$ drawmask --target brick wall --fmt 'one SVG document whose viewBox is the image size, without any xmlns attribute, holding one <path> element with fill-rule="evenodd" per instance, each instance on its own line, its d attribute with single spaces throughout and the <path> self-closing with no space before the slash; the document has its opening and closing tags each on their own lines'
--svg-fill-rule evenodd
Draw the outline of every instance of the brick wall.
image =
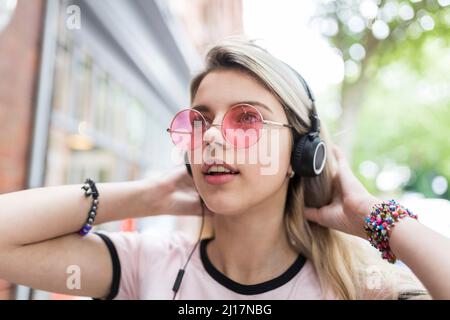
<svg viewBox="0 0 450 320">
<path fill-rule="evenodd" d="M 0 34 L 0 194 L 26 188 L 28 162 L 30 155 L 31 137 L 33 121 L 33 115 L 35 104 L 35 92 L 38 76 L 40 57 L 40 46 L 42 26 L 44 14 L 44 0 L 19 0 L 13 18 L 10 23 Z M 11 293 L 8 284 L 0 279 L 0 299 L 8 299 Z"/>
</svg>

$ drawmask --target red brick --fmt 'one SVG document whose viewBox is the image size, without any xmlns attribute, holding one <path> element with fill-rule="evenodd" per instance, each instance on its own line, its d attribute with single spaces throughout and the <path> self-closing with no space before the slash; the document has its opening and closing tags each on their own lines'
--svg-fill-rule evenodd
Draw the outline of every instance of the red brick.
<svg viewBox="0 0 450 320">
<path fill-rule="evenodd" d="M 40 57 L 40 50 L 44 12 L 44 0 L 19 0 L 13 18 L 7 28 L 0 33 L 0 173 L 0 194 L 20 190 L 26 188 L 27 172 L 31 143 L 31 139 L 34 109 Z M 1 288 L 0 300 L 7 299 L 11 293 L 8 289 L 8 285 L 0 280 Z"/>
</svg>

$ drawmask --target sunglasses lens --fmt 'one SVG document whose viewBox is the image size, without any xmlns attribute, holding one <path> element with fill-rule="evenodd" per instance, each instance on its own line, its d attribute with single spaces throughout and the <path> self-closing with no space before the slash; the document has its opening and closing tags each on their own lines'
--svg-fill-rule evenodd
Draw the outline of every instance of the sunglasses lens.
<svg viewBox="0 0 450 320">
<path fill-rule="evenodd" d="M 194 110 L 183 110 L 178 113 L 174 118 L 171 125 L 170 132 L 171 138 L 174 144 L 184 150 L 192 149 L 196 148 L 201 145 L 202 141 L 203 133 L 205 129 L 205 122 L 203 118 L 200 113 Z"/>
<path fill-rule="evenodd" d="M 223 120 L 223 129 L 226 139 L 237 148 L 247 148 L 253 145 L 258 141 L 263 124 L 261 115 L 257 109 L 248 105 L 238 105 L 229 110 Z"/>
</svg>

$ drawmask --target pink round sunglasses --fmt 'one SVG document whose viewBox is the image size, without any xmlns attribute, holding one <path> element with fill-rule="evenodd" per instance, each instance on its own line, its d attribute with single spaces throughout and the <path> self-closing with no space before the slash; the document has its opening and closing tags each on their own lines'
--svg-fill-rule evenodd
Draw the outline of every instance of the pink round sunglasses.
<svg viewBox="0 0 450 320">
<path fill-rule="evenodd" d="M 248 148 L 256 143 L 260 138 L 263 125 L 267 125 L 293 128 L 293 125 L 268 120 L 264 120 L 262 115 L 258 109 L 252 105 L 240 103 L 231 107 L 225 114 L 221 124 L 214 124 L 209 121 L 198 111 L 194 109 L 183 109 L 176 114 L 171 122 L 170 127 L 166 129 L 170 134 L 172 140 L 175 145 L 184 149 L 193 149 L 199 147 L 203 141 L 203 134 L 211 127 L 221 127 L 221 132 L 224 140 L 237 148 Z"/>
</svg>

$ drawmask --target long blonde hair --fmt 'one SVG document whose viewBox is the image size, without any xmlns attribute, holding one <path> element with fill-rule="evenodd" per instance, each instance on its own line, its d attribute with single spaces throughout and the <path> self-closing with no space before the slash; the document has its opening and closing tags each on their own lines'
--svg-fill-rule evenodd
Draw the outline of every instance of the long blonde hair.
<svg viewBox="0 0 450 320">
<path fill-rule="evenodd" d="M 289 183 L 284 219 L 286 231 L 295 250 L 301 253 L 311 261 L 317 274 L 324 298 L 332 296 L 341 299 L 349 299 L 398 298 L 402 292 L 425 292 L 422 285 L 412 273 L 400 267 L 391 265 L 380 258 L 379 253 L 363 240 L 319 225 L 307 220 L 304 215 L 304 206 L 319 208 L 331 202 L 333 193 L 332 180 L 334 165 L 331 150 L 332 142 L 322 121 L 320 136 L 328 146 L 327 156 L 328 160 L 322 174 L 316 177 L 294 177 Z M 289 67 L 252 41 L 242 37 L 231 37 L 211 46 L 206 55 L 206 68 L 191 80 L 190 94 L 192 103 L 202 79 L 210 72 L 219 69 L 229 69 L 238 70 L 251 76 L 271 92 L 283 106 L 290 124 L 294 126 L 293 139 L 307 132 L 310 126 L 309 111 L 311 107 L 306 91 L 295 74 Z"/>
</svg>

